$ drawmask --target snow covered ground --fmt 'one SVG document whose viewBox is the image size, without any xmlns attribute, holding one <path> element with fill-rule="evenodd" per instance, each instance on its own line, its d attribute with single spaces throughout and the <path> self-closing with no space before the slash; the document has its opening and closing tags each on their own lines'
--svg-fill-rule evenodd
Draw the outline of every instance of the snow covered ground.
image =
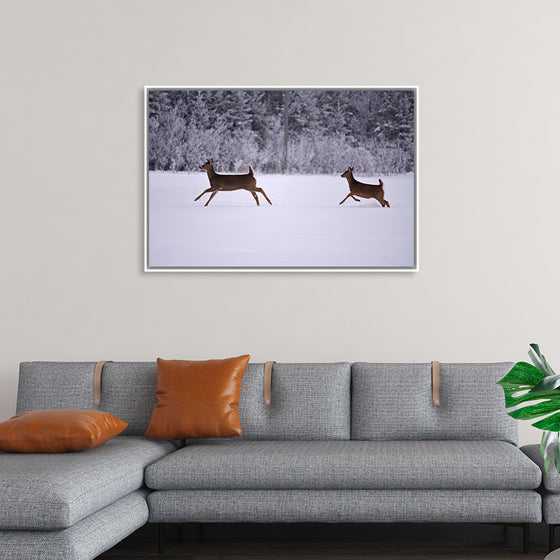
<svg viewBox="0 0 560 560">
<path fill-rule="evenodd" d="M 349 198 L 341 207 L 339 203 L 349 192 L 347 181 L 338 175 L 264 175 L 256 173 L 257 185 L 265 191 L 273 203 L 272 207 L 259 194 L 259 207 L 248 191 L 218 192 L 208 207 L 203 207 L 210 195 L 206 194 L 195 203 L 194 198 L 210 186 L 206 173 L 150 172 L 148 188 L 148 268 L 233 267 L 343 268 L 356 267 L 413 267 L 415 245 L 414 174 L 384 177 L 385 197 L 392 207 L 383 209 L 375 199 L 356 202 Z M 357 176 L 358 180 L 377 184 L 377 178 Z"/>
</svg>

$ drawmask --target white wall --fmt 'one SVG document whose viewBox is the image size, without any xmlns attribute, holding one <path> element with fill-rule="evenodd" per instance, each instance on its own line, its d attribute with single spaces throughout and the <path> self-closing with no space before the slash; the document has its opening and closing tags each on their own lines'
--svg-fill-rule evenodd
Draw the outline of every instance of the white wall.
<svg viewBox="0 0 560 560">
<path fill-rule="evenodd" d="M 525 359 L 528 342 L 538 341 L 559 369 L 560 255 L 558 159 L 560 143 L 558 2 L 514 0 L 407 0 L 159 1 L 34 1 L 4 4 L 0 20 L 0 117 L 1 202 L 0 206 L 1 288 L 0 420 L 14 413 L 18 363 L 23 360 L 152 360 L 158 356 L 200 359 L 250 352 L 255 360 L 300 361 L 492 361 Z M 361 85 L 414 84 L 420 86 L 420 273 L 295 273 L 147 274 L 142 272 L 143 201 L 143 85 Z M 522 426 L 522 442 L 537 440 L 538 432 Z"/>
</svg>

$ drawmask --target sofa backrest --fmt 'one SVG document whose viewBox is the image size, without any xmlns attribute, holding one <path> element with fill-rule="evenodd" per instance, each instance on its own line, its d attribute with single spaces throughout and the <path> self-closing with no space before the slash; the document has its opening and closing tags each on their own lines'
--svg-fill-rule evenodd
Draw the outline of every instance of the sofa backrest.
<svg viewBox="0 0 560 560">
<path fill-rule="evenodd" d="M 109 362 L 104 365 L 102 378 L 101 403 L 98 407 L 93 405 L 93 375 L 95 362 L 22 362 L 20 366 L 17 407 L 17 412 L 41 409 L 72 408 L 97 409 L 109 412 L 128 423 L 123 435 L 144 435 L 151 416 L 153 405 L 156 401 L 155 396 L 157 367 L 155 362 Z"/>
<path fill-rule="evenodd" d="M 512 367 L 513 363 L 474 363 L 462 364 L 442 363 L 440 367 L 440 406 L 432 406 L 432 387 L 431 364 L 416 364 L 394 363 L 387 364 L 355 363 L 352 367 L 352 439 L 365 440 L 451 439 L 458 440 L 501 440 L 518 444 L 517 422 L 505 413 L 503 389 L 496 384 Z"/>
<path fill-rule="evenodd" d="M 250 364 L 243 376 L 239 412 L 243 439 L 260 440 L 341 440 L 350 439 L 350 407 L 351 363 L 328 363 L 282 364 L 273 364 L 271 384 L 272 390 L 272 406 L 263 406 L 264 364 Z"/>
<path fill-rule="evenodd" d="M 263 364 L 249 364 L 243 378 L 239 410 L 244 439 L 288 439 L 314 440 L 350 438 L 350 379 L 351 369 L 349 363 L 323 364 L 274 364 L 272 378 L 272 406 L 263 406 Z M 129 424 L 123 435 L 143 435 L 147 428 L 155 399 L 157 367 L 156 362 L 109 362 L 103 367 L 101 401 L 100 406 L 93 406 L 93 374 L 95 362 L 25 362 L 20 365 L 17 412 L 41 409 L 70 408 L 99 409 L 112 413 Z"/>
</svg>

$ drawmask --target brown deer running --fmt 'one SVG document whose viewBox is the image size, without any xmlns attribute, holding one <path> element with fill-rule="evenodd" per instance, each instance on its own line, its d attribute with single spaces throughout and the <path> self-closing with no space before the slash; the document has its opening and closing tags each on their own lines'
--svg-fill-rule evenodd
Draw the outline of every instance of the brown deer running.
<svg viewBox="0 0 560 560">
<path fill-rule="evenodd" d="M 356 201 L 360 202 L 356 197 L 356 196 L 368 199 L 373 198 L 377 200 L 383 208 L 384 206 L 391 207 L 388 201 L 384 199 L 383 181 L 379 178 L 379 184 L 375 185 L 364 183 L 356 180 L 353 175 L 353 167 L 348 167 L 348 169 L 340 176 L 347 179 L 349 184 L 350 192 L 339 204 L 343 203 L 350 197 Z"/>
<path fill-rule="evenodd" d="M 209 159 L 207 162 L 200 166 L 200 169 L 206 171 L 210 182 L 210 188 L 207 189 L 194 199 L 196 201 L 202 197 L 205 193 L 212 193 L 205 205 L 207 206 L 218 191 L 231 191 L 243 189 L 250 192 L 258 205 L 260 205 L 257 193 L 261 193 L 271 206 L 272 203 L 264 191 L 264 190 L 256 186 L 256 180 L 254 176 L 254 172 L 251 166 L 249 166 L 249 173 L 245 174 L 239 174 L 231 175 L 219 174 L 214 171 L 213 163 L 213 159 Z"/>
</svg>

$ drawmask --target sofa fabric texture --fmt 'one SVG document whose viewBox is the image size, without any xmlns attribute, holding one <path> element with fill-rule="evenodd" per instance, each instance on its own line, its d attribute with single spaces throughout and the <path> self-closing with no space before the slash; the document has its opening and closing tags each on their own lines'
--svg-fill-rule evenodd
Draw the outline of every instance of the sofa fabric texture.
<svg viewBox="0 0 560 560">
<path fill-rule="evenodd" d="M 543 505 L 543 519 L 546 523 L 551 524 L 560 524 L 560 494 L 544 493 L 542 497 Z"/>
<path fill-rule="evenodd" d="M 208 490 L 186 491 L 157 491 L 150 494 L 148 500 L 151 522 L 200 522 L 369 522 L 373 523 L 412 522 L 464 522 L 537 523 L 541 521 L 541 499 L 539 493 L 528 490 L 307 490 Z"/>
<path fill-rule="evenodd" d="M 51 530 L 67 528 L 102 508 L 144 486 L 144 468 L 177 448 L 172 442 L 151 440 L 141 437 L 117 436 L 102 446 L 94 449 L 77 453 L 49 454 L 24 454 L 0 453 L 0 529 Z"/>
<path fill-rule="evenodd" d="M 149 423 L 153 406 L 156 401 L 155 395 L 157 374 L 156 373 L 157 367 L 155 362 L 114 362 L 104 364 L 102 375 L 101 402 L 99 409 L 113 414 L 129 424 L 122 435 L 140 436 L 144 435 Z"/>
<path fill-rule="evenodd" d="M 41 409 L 56 409 L 93 408 L 93 375 L 95 362 L 22 362 L 20 366 L 16 412 L 18 413 Z M 127 421 L 117 414 L 113 413 L 122 420 Z"/>
<path fill-rule="evenodd" d="M 432 406 L 431 364 L 389 364 L 355 363 L 352 367 L 352 440 L 500 440 L 518 444 L 517 422 L 506 414 L 503 408 L 503 390 L 496 383 L 513 367 L 512 362 L 478 364 L 440 364 L 440 384 L 441 406 Z"/>
<path fill-rule="evenodd" d="M 462 489 L 536 489 L 541 481 L 540 469 L 510 443 L 495 441 L 213 441 L 202 443 L 191 443 L 149 466 L 146 471 L 146 483 L 149 488 L 160 490 L 207 489 L 225 490 L 242 489 L 266 490 L 273 489 Z"/>
<path fill-rule="evenodd" d="M 259 440 L 350 440 L 350 399 L 351 363 L 295 364 L 282 364 L 274 363 L 272 369 L 272 406 L 263 406 L 263 392 L 264 364 L 249 364 L 242 380 L 241 394 L 239 412 L 242 431 L 241 439 Z"/>
<path fill-rule="evenodd" d="M 550 493 L 556 494 L 560 494 L 560 474 L 554 465 L 552 460 L 549 470 L 545 472 L 544 463 L 544 459 L 540 451 L 540 445 L 536 444 L 532 444 L 521 447 L 521 450 L 541 469 L 542 475 L 542 483 L 545 490 Z M 553 457 L 552 449 L 550 449 L 550 456 Z"/>
<path fill-rule="evenodd" d="M 68 528 L 55 531 L 30 531 L 26 530 L 10 531 L 0 531 L 0 558 L 8 560 L 91 560 L 117 544 L 146 523 L 148 519 L 148 509 L 145 490 L 138 490 L 118 500 Z"/>
</svg>

